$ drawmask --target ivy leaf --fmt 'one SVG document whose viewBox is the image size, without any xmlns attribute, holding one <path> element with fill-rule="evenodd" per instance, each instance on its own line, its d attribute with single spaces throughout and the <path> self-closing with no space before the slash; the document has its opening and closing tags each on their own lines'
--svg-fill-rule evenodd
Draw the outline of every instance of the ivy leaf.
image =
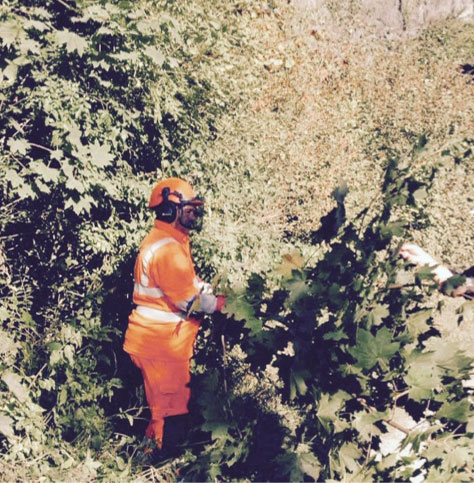
<svg viewBox="0 0 474 483">
<path fill-rule="evenodd" d="M 357 341 L 356 346 L 348 349 L 349 353 L 356 359 L 356 366 L 365 369 L 371 369 L 377 362 L 383 366 L 386 367 L 390 358 L 400 349 L 400 344 L 392 341 L 392 336 L 390 331 L 387 327 L 383 327 L 377 331 L 376 336 L 374 336 L 368 331 L 364 329 L 359 329 L 357 336 Z"/>
<path fill-rule="evenodd" d="M 73 32 L 65 30 L 61 30 L 56 32 L 56 37 L 57 41 L 61 44 L 65 44 L 67 52 L 70 53 L 76 51 L 80 57 L 83 55 L 88 43 L 84 38 Z"/>
</svg>

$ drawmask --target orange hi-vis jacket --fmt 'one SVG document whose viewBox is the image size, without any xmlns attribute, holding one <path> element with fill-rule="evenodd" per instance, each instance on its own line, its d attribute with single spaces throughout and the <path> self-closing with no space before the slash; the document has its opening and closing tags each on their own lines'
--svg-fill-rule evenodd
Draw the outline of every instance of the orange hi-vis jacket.
<svg viewBox="0 0 474 483">
<path fill-rule="evenodd" d="M 200 282 L 196 275 L 190 251 L 189 237 L 168 223 L 156 220 L 154 226 L 142 243 L 135 265 L 133 301 L 137 306 L 130 315 L 123 348 L 141 370 L 144 378 L 147 399 L 152 415 L 152 420 L 146 434 L 161 442 L 164 417 L 187 413 L 187 404 L 191 395 L 187 385 L 189 381 L 189 361 L 192 356 L 195 338 L 199 328 L 199 321 L 187 317 L 185 312 L 191 301 L 200 294 Z"/>
</svg>

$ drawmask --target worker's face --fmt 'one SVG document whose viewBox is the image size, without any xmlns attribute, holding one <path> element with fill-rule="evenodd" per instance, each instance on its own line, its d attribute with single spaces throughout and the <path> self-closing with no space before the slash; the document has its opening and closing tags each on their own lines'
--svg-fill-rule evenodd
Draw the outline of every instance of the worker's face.
<svg viewBox="0 0 474 483">
<path fill-rule="evenodd" d="M 195 206 L 189 205 L 184 205 L 180 210 L 180 214 L 178 220 L 180 225 L 187 230 L 194 229 L 198 228 L 198 220 L 200 219 L 201 215 L 200 211 Z"/>
</svg>

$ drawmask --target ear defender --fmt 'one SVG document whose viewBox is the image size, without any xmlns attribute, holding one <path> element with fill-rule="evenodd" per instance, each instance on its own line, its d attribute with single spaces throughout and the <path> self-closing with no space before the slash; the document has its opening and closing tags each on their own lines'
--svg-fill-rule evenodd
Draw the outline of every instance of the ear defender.
<svg viewBox="0 0 474 483">
<path fill-rule="evenodd" d="M 174 222 L 177 216 L 177 205 L 168 199 L 170 194 L 170 188 L 166 187 L 162 190 L 162 195 L 163 201 L 156 207 L 155 211 L 156 215 L 156 219 L 169 223 Z"/>
</svg>

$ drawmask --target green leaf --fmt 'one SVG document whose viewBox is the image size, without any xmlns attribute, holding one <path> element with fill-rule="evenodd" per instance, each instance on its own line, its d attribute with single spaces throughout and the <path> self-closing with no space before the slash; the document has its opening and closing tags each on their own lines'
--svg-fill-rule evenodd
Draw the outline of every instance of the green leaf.
<svg viewBox="0 0 474 483">
<path fill-rule="evenodd" d="M 160 50 L 153 46 L 148 46 L 144 51 L 145 54 L 152 59 L 154 63 L 160 67 L 163 65 L 165 58 L 163 54 Z"/>
<path fill-rule="evenodd" d="M 278 273 L 286 277 L 290 277 L 293 270 L 300 270 L 304 265 L 304 260 L 299 251 L 295 251 L 292 253 L 283 255 L 282 259 L 283 259 L 278 269 Z"/>
<path fill-rule="evenodd" d="M 12 339 L 11 339 L 7 333 L 0 329 L 0 355 L 6 354 L 8 353 L 13 356 L 15 355 L 18 350 L 18 347 L 16 342 Z"/>
<path fill-rule="evenodd" d="M 451 372 L 451 376 L 466 376 L 469 372 L 473 359 L 466 355 L 464 351 L 459 349 L 458 343 L 454 341 L 440 338 L 435 338 L 433 337 L 425 342 L 426 349 L 433 352 L 433 360 L 439 367 Z"/>
<path fill-rule="evenodd" d="M 255 311 L 253 306 L 245 299 L 243 295 L 237 294 L 237 296 L 228 296 L 227 300 L 222 312 L 228 315 L 233 317 L 236 321 L 246 320 L 255 320 Z"/>
<path fill-rule="evenodd" d="M 422 363 L 413 363 L 409 368 L 408 373 L 405 377 L 405 381 L 409 388 L 409 396 L 416 401 L 420 401 L 423 399 L 429 399 L 436 388 L 440 386 L 441 382 L 441 378 L 439 373 L 439 369 L 435 366 Z"/>
<path fill-rule="evenodd" d="M 211 436 L 213 440 L 225 439 L 229 439 L 229 424 L 221 422 L 205 422 L 201 427 L 203 431 L 211 432 Z"/>
<path fill-rule="evenodd" d="M 58 180 L 60 175 L 60 170 L 48 167 L 47 165 L 40 161 L 36 162 L 30 163 L 30 167 L 32 170 L 34 172 L 41 175 L 44 181 L 49 182 Z"/>
<path fill-rule="evenodd" d="M 13 439 L 15 436 L 13 427 L 13 423 L 14 423 L 13 419 L 6 415 L 2 414 L 0 414 L 0 433 L 2 434 L 9 439 Z"/>
<path fill-rule="evenodd" d="M 245 321 L 244 327 L 250 329 L 250 336 L 254 336 L 255 335 L 261 331 L 263 327 L 263 325 L 262 321 L 261 321 L 256 318 L 250 318 Z"/>
<path fill-rule="evenodd" d="M 372 437 L 376 435 L 382 434 L 378 427 L 373 424 L 385 418 L 386 418 L 388 414 L 388 410 L 384 412 L 373 412 L 360 411 L 354 414 L 353 422 L 353 427 L 359 431 L 360 436 L 363 440 L 367 442 L 371 441 Z"/>
<path fill-rule="evenodd" d="M 377 305 L 369 314 L 369 319 L 374 325 L 378 325 L 382 324 L 384 318 L 389 317 L 390 313 L 388 309 L 388 305 L 384 304 L 385 305 Z"/>
<path fill-rule="evenodd" d="M 65 44 L 67 52 L 70 53 L 76 51 L 80 57 L 84 54 L 84 52 L 88 45 L 88 42 L 84 38 L 73 32 L 65 30 L 61 30 L 56 32 L 56 38 L 59 44 Z"/>
<path fill-rule="evenodd" d="M 337 414 L 343 406 L 345 401 L 351 399 L 350 395 L 343 391 L 339 391 L 332 396 L 326 393 L 322 395 L 320 400 L 317 405 L 317 417 L 328 431 L 330 428 L 329 423 L 333 422 L 338 418 Z"/>
<path fill-rule="evenodd" d="M 296 392 L 301 395 L 306 395 L 308 387 L 304 379 L 310 377 L 309 371 L 305 370 L 299 371 L 291 371 L 290 377 L 291 379 L 290 384 L 295 388 L 292 392 L 296 397 Z"/>
<path fill-rule="evenodd" d="M 16 374 L 11 372 L 7 372 L 2 375 L 2 381 L 6 384 L 8 388 L 16 397 L 20 402 L 25 402 L 28 398 L 28 393 L 27 389 L 23 386 L 21 382 L 21 378 Z"/>
<path fill-rule="evenodd" d="M 22 138 L 18 138 L 16 139 L 10 138 L 7 142 L 7 143 L 10 148 L 10 150 L 13 154 L 18 153 L 24 155 L 26 154 L 30 147 L 30 145 L 27 140 L 26 140 Z"/>
<path fill-rule="evenodd" d="M 12 46 L 15 42 L 21 35 L 23 33 L 23 29 L 21 25 L 18 21 L 12 19 L 5 21 L 0 21 L 0 38 L 5 46 L 8 47 Z"/>
<path fill-rule="evenodd" d="M 307 475 L 314 479 L 314 481 L 318 481 L 320 473 L 322 468 L 318 459 L 312 453 L 306 452 L 308 453 L 301 453 L 297 454 L 296 458 L 296 462 L 299 472 L 304 475 Z M 291 481 L 304 481 L 300 474 L 298 477 L 293 470 L 291 474 Z"/>
<path fill-rule="evenodd" d="M 96 140 L 93 145 L 89 145 L 89 150 L 92 161 L 93 164 L 97 166 L 102 168 L 107 166 L 113 161 L 114 157 L 110 152 L 109 146 L 105 144 L 101 144 Z"/>
<path fill-rule="evenodd" d="M 359 463 L 356 461 L 363 455 L 354 443 L 346 443 L 341 446 L 339 453 L 339 460 L 341 465 L 346 468 L 349 472 L 354 473 L 358 471 L 360 467 Z"/>
<path fill-rule="evenodd" d="M 431 317 L 432 313 L 432 309 L 422 309 L 410 315 L 406 323 L 409 334 L 416 338 L 421 334 L 425 332 L 430 328 L 427 322 Z"/>
<path fill-rule="evenodd" d="M 386 368 L 390 359 L 400 349 L 400 344 L 392 341 L 392 336 L 390 331 L 387 327 L 383 327 L 377 331 L 375 337 L 368 331 L 364 329 L 359 329 L 357 336 L 357 341 L 356 346 L 348 349 L 349 353 L 356 359 L 356 366 L 365 369 L 371 369 L 375 364 L 379 363 Z"/>
<path fill-rule="evenodd" d="M 449 402 L 444 403 L 442 407 L 436 412 L 435 417 L 440 418 L 445 418 L 461 422 L 467 422 L 470 412 L 470 404 L 467 398 L 459 401 Z"/>
</svg>

